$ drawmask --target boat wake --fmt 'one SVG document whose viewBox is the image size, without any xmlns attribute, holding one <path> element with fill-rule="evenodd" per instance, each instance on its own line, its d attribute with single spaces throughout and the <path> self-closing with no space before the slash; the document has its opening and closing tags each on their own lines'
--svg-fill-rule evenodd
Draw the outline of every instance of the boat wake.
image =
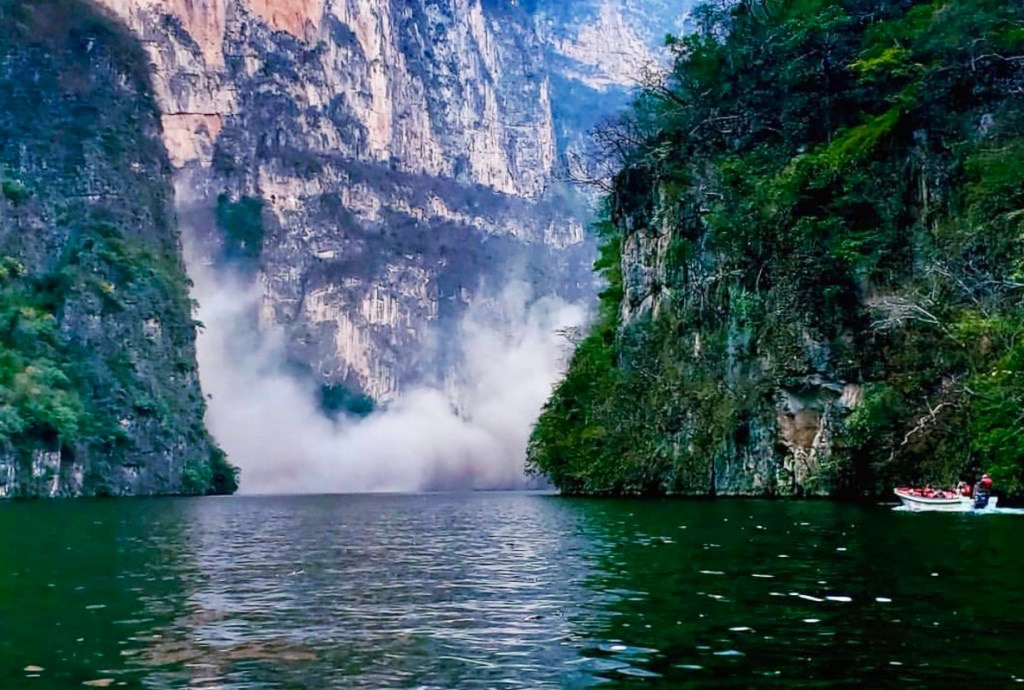
<svg viewBox="0 0 1024 690">
<path fill-rule="evenodd" d="M 992 507 L 984 509 L 974 510 L 956 511 L 960 514 L 967 515 L 1024 515 L 1024 508 L 1013 508 Z M 896 512 L 918 513 L 927 512 L 941 512 L 939 511 L 926 511 L 918 510 L 902 505 L 897 505 L 891 509 Z"/>
</svg>

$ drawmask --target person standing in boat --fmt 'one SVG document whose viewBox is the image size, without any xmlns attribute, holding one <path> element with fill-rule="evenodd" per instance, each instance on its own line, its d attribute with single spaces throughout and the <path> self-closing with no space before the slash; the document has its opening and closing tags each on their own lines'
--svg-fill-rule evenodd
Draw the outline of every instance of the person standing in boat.
<svg viewBox="0 0 1024 690">
<path fill-rule="evenodd" d="M 974 492 L 974 505 L 975 509 L 982 509 L 987 507 L 992 491 L 992 481 L 988 474 L 984 474 L 979 481 L 975 483 Z"/>
</svg>

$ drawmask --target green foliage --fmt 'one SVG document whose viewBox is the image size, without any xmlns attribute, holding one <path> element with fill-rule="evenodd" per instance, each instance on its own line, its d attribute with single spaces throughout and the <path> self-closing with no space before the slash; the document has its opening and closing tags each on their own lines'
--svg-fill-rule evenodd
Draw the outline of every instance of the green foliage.
<svg viewBox="0 0 1024 690">
<path fill-rule="evenodd" d="M 910 60 L 911 56 L 910 51 L 898 45 L 892 45 L 881 48 L 879 53 L 863 55 L 850 65 L 851 69 L 860 76 L 862 80 L 899 78 L 908 76 L 914 72 L 915 65 Z"/>
<path fill-rule="evenodd" d="M 190 462 L 185 467 L 182 474 L 182 492 L 186 495 L 204 495 L 211 483 L 212 479 L 212 472 L 210 466 L 203 462 Z"/>
<path fill-rule="evenodd" d="M 368 396 L 354 392 L 344 385 L 322 385 L 320 389 L 320 408 L 331 417 L 336 417 L 341 414 L 363 418 L 372 414 L 376 407 L 374 400 Z"/>
<path fill-rule="evenodd" d="M 10 257 L 0 257 L 0 441 L 13 445 L 29 440 L 47 443 L 74 441 L 80 432 L 89 425 L 86 411 L 72 383 L 72 366 L 61 346 L 54 314 L 42 304 L 37 290 L 25 278 L 24 265 Z"/>
<path fill-rule="evenodd" d="M 834 170 L 848 163 L 855 162 L 870 155 L 878 144 L 891 133 L 900 120 L 900 109 L 894 106 L 882 114 L 869 119 L 864 123 L 851 128 L 839 134 L 819 155 L 819 160 L 827 167 Z"/>
<path fill-rule="evenodd" d="M 234 493 L 238 487 L 239 469 L 228 462 L 226 454 L 218 448 L 212 446 L 209 457 L 197 457 L 191 458 L 186 462 L 182 475 L 182 492 L 187 495 L 229 495 Z"/>
<path fill-rule="evenodd" d="M 200 496 L 207 495 L 229 495 L 237 491 L 240 472 L 238 468 L 230 464 L 225 453 L 214 445 L 210 450 L 208 457 L 197 456 L 188 458 L 182 471 L 182 493 L 186 495 Z"/>
<path fill-rule="evenodd" d="M 692 16 L 700 32 L 667 42 L 676 59 L 664 83 L 647 88 L 623 120 L 623 165 L 611 194 L 598 269 L 609 281 L 597 320 L 539 421 L 530 445 L 530 466 L 568 492 L 715 491 L 717 468 L 744 453 L 765 455 L 764 430 L 777 436 L 775 400 L 780 391 L 804 390 L 814 378 L 861 385 L 866 393 L 858 407 L 835 413 L 835 458 L 823 485 L 860 494 L 884 492 L 896 481 L 953 481 L 962 473 L 991 470 L 1010 491 L 1024 492 L 1024 443 L 1019 432 L 1024 399 L 1019 337 L 1024 331 L 1024 113 L 1017 95 L 1024 86 L 1024 5 L 1004 1 L 755 0 L 699 6 Z M 621 264 L 621 245 L 628 240 L 652 246 L 668 227 L 670 236 L 644 271 L 658 315 L 619 321 L 625 276 L 642 273 Z M 826 392 L 816 392 L 823 409 L 837 410 Z M 776 462 L 793 449 L 775 443 Z"/>
<path fill-rule="evenodd" d="M 226 454 L 218 448 L 213 447 L 210 454 L 209 465 L 211 469 L 211 478 L 206 488 L 206 493 L 212 495 L 229 495 L 235 493 L 238 488 L 240 470 L 229 463 Z"/>
<path fill-rule="evenodd" d="M 20 205 L 30 197 L 30 195 L 26 187 L 17 180 L 9 179 L 3 179 L 0 183 L 0 192 L 2 192 L 2 196 L 16 206 Z"/>
<path fill-rule="evenodd" d="M 235 260 L 245 262 L 252 262 L 258 259 L 262 252 L 264 236 L 263 211 L 263 199 L 243 196 L 239 201 L 231 201 L 227 195 L 221 194 L 218 198 L 216 215 L 217 223 L 223 234 L 223 255 L 226 260 Z"/>
<path fill-rule="evenodd" d="M 984 468 L 1003 489 L 1015 493 L 1024 493 L 1024 344 L 1020 341 L 1024 332 L 1024 310 L 1018 309 L 1015 314 L 983 318 L 974 314 L 957 325 L 958 335 L 977 344 L 992 355 L 981 360 L 965 384 L 970 393 L 968 400 L 971 449 L 984 460 Z"/>
<path fill-rule="evenodd" d="M 622 490 L 621 486 L 603 484 L 603 463 L 593 461 L 608 456 L 609 448 L 615 446 L 614 430 L 607 427 L 604 415 L 610 408 L 609 401 L 615 400 L 619 377 L 614 351 L 615 334 L 619 305 L 623 297 L 622 254 L 622 238 L 616 226 L 606 217 L 593 226 L 599 238 L 599 254 L 593 268 L 607 283 L 601 294 L 597 320 L 586 337 L 577 347 L 565 378 L 556 388 L 532 434 L 528 450 L 527 468 L 532 473 L 546 475 L 567 493 L 576 493 L 585 491 L 601 493 Z"/>
</svg>

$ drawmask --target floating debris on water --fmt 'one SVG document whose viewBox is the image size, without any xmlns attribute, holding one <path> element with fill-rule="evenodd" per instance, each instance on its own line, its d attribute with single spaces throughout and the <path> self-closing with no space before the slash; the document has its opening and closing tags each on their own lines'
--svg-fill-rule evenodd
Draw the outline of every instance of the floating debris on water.
<svg viewBox="0 0 1024 690">
<path fill-rule="evenodd" d="M 33 665 L 27 665 L 23 670 L 27 673 L 39 673 L 45 670 L 44 668 L 39 666 Z"/>
<path fill-rule="evenodd" d="M 852 602 L 852 598 L 848 596 L 827 596 L 826 599 L 830 601 L 837 602 L 847 603 Z"/>
</svg>

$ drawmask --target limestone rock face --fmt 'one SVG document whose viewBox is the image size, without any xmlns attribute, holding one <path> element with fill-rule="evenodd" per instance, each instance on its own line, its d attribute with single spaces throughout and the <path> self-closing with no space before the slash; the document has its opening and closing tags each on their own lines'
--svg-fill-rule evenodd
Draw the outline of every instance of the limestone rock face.
<svg viewBox="0 0 1024 690">
<path fill-rule="evenodd" d="M 731 395 L 743 396 L 744 406 L 738 413 L 737 433 L 721 440 L 720 448 L 704 460 L 707 465 L 686 487 L 690 493 L 720 495 L 827 496 L 835 494 L 840 479 L 835 455 L 837 431 L 842 430 L 846 418 L 863 400 L 863 386 L 844 380 L 830 363 L 834 361 L 829 344 L 813 337 L 808 323 L 793 319 L 798 347 L 786 348 L 760 342 L 759 356 L 751 356 L 757 337 L 741 310 L 733 309 L 721 334 L 701 326 L 696 320 L 683 322 L 678 337 L 685 344 L 677 350 L 692 379 L 705 374 L 709 366 Z M 706 305 L 721 309 L 722 295 L 708 290 L 722 275 L 722 256 L 704 245 L 703 238 L 694 243 L 697 249 L 682 262 L 673 253 L 674 238 L 700 236 L 699 214 L 691 214 L 683 224 L 663 212 L 664 190 L 634 187 L 632 200 L 618 218 L 624 233 L 622 263 L 624 297 L 619 309 L 623 333 L 682 307 L 696 311 Z M 681 431 L 673 441 L 678 447 L 694 437 L 704 420 L 682 415 Z M 719 360 L 709 356 L 709 341 L 724 340 L 718 347 L 725 352 Z M 707 201 L 698 197 L 696 205 Z"/>
<path fill-rule="evenodd" d="M 599 118 L 615 111 L 643 65 L 657 59 L 655 27 L 676 26 L 682 19 L 661 0 L 588 0 L 566 10 L 565 3 L 466 0 L 97 0 L 126 23 L 146 47 L 162 119 L 165 144 L 176 175 L 179 210 L 187 233 L 211 262 L 222 252 L 224 228 L 218 226 L 217 208 L 251 198 L 261 201 L 261 239 L 252 275 L 263 291 L 260 325 L 284 327 L 289 355 L 308 366 L 321 381 L 347 385 L 386 402 L 418 379 L 439 375 L 446 361 L 444 339 L 426 355 L 428 338 L 455 322 L 470 302 L 514 276 L 531 282 L 536 292 L 576 299 L 592 294 L 584 203 L 557 178 L 558 155 Z"/>
<path fill-rule="evenodd" d="M 196 493 L 234 490 L 217 472 L 227 468 L 203 425 L 205 406 L 196 368 L 195 331 L 172 199 L 171 169 L 161 141 L 160 121 L 142 51 L 133 37 L 83 0 L 35 0 L 5 5 L 0 15 L 0 305 L 3 324 L 0 336 L 0 496 L 54 497 Z"/>
</svg>

